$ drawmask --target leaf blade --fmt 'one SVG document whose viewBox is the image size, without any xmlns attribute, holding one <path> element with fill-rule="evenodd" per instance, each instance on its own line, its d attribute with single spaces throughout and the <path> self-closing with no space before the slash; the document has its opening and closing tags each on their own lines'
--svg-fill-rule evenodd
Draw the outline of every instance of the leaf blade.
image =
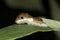
<svg viewBox="0 0 60 40">
<path fill-rule="evenodd" d="M 12 25 L 2 29 L 0 29 L 0 40 L 8 40 L 13 39 L 14 40 L 14 39 L 23 37 L 31 34 L 39 31 L 45 32 L 50 31 L 52 30 L 48 28 L 41 28 L 36 26 L 28 25 L 19 25 L 13 24 L 15 25 Z"/>
<path fill-rule="evenodd" d="M 41 18 L 45 21 L 43 22 L 46 22 L 47 25 L 55 31 L 60 31 L 60 21 L 53 20 L 49 19 Z"/>
</svg>

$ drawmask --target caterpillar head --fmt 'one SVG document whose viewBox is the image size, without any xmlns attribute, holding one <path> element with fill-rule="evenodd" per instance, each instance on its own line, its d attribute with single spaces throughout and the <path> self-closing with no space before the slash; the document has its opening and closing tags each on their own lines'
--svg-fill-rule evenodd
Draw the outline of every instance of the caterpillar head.
<svg viewBox="0 0 60 40">
<path fill-rule="evenodd" d="M 17 17 L 15 21 L 15 23 L 19 24 L 23 23 L 27 23 L 26 22 L 28 18 L 32 18 L 32 16 L 27 13 L 20 13 Z"/>
</svg>

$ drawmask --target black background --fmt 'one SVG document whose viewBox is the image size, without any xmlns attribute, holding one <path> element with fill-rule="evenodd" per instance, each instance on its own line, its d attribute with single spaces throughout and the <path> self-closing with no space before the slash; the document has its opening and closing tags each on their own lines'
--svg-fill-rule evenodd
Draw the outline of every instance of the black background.
<svg viewBox="0 0 60 40">
<path fill-rule="evenodd" d="M 15 22 L 14 22 L 17 15 L 21 12 L 27 12 L 33 16 L 36 16 L 34 17 L 39 16 L 45 16 L 47 18 L 52 19 L 51 15 L 49 14 L 51 14 L 50 11 L 50 6 L 48 0 L 42 0 L 43 5 L 46 11 L 46 13 L 43 13 L 39 11 L 35 10 L 30 10 L 18 9 L 13 9 L 9 8 L 6 4 L 5 6 L 4 0 L 0 0 L 0 11 L 1 9 L 0 14 L 0 29 L 10 25 L 15 24 Z M 51 32 L 38 32 L 25 37 L 17 39 L 15 40 L 56 40 L 57 39 L 55 33 L 54 35 L 54 31 L 49 31 Z M 59 3 L 58 0 L 57 2 Z M 36 15 L 36 13 L 37 13 L 37 14 Z"/>
</svg>

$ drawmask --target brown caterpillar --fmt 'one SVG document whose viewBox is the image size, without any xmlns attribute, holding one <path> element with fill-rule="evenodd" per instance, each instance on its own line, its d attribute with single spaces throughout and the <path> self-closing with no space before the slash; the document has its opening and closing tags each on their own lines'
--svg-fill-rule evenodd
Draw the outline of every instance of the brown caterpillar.
<svg viewBox="0 0 60 40">
<path fill-rule="evenodd" d="M 23 23 L 27 23 L 29 25 L 34 25 L 43 27 L 47 27 L 48 25 L 44 22 L 43 21 L 41 18 L 34 17 L 27 13 L 23 13 L 25 12 L 21 13 L 17 16 L 17 17 L 15 21 L 15 23 L 19 24 Z"/>
</svg>

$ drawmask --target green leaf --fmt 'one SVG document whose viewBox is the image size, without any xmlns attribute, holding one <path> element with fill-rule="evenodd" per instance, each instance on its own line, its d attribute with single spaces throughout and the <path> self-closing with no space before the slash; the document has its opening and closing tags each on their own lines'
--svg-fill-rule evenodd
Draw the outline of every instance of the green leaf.
<svg viewBox="0 0 60 40">
<path fill-rule="evenodd" d="M 19 25 L 15 24 L 13 25 L 12 25 L 2 29 L 0 29 L 0 40 L 14 40 L 14 39 L 23 37 L 31 34 L 39 31 L 45 32 L 50 31 L 52 30 L 49 28 L 42 28 L 37 26 L 27 25 Z"/>
<path fill-rule="evenodd" d="M 60 27 L 60 22 L 59 21 L 49 20 L 51 19 L 42 18 L 44 22 L 46 22 L 48 26 L 49 24 L 49 27 L 48 28 L 44 28 L 37 26 L 27 25 L 23 24 L 19 25 L 15 24 L 4 28 L 2 29 L 0 29 L 0 40 L 12 40 L 26 36 L 27 36 L 31 34 L 39 31 L 42 32 L 46 32 L 54 30 L 55 31 L 59 30 L 60 29 L 59 25 Z"/>
<path fill-rule="evenodd" d="M 47 25 L 55 31 L 60 31 L 60 21 L 54 20 L 43 18 L 42 18 L 44 21 L 44 23 L 45 21 Z"/>
</svg>

